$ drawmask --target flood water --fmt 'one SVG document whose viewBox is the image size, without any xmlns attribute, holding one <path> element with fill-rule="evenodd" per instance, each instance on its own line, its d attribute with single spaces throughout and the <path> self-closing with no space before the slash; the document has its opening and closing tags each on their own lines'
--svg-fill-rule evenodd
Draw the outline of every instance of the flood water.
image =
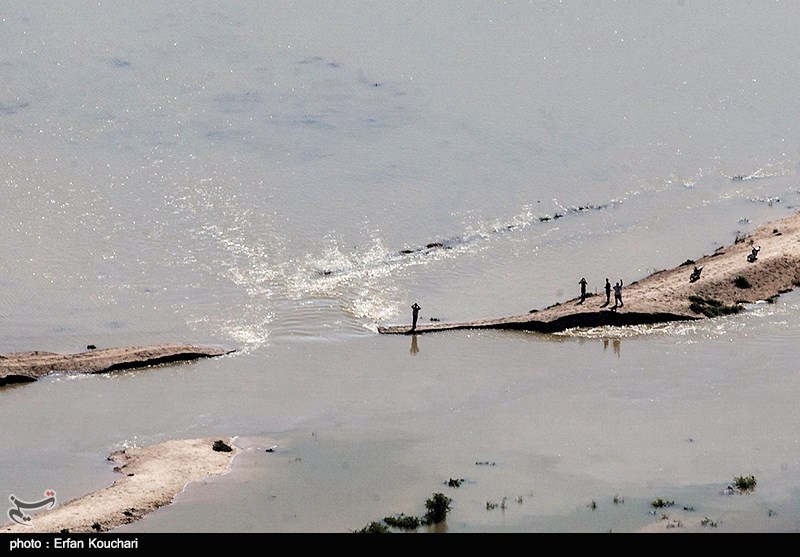
<svg viewBox="0 0 800 557">
<path fill-rule="evenodd" d="M 415 301 L 422 320 L 463 321 L 520 314 L 577 296 L 581 277 L 598 293 L 607 277 L 629 283 L 704 255 L 800 208 L 799 3 L 771 1 L 432 2 L 285 1 L 76 2 L 0 2 L 0 55 L 0 353 L 184 342 L 226 346 L 237 352 L 210 360 L 92 376 L 49 376 L 34 383 L 0 388 L 0 493 L 30 500 L 53 488 L 62 502 L 110 485 L 117 477 L 105 456 L 117 449 L 181 438 L 232 436 L 243 450 L 229 474 L 188 486 L 174 502 L 119 532 L 350 532 L 390 515 L 424 515 L 425 501 L 438 491 L 453 499 L 446 532 L 635 532 L 672 513 L 686 532 L 800 532 L 800 293 L 785 293 L 773 304 L 755 304 L 739 315 L 690 324 L 572 331 L 558 336 L 506 331 L 454 331 L 413 336 L 379 335 L 378 325 L 409 323 Z M 746 495 L 725 494 L 734 478 L 753 475 L 759 483 Z M 675 502 L 674 508 L 652 509 L 657 498 Z"/>
</svg>

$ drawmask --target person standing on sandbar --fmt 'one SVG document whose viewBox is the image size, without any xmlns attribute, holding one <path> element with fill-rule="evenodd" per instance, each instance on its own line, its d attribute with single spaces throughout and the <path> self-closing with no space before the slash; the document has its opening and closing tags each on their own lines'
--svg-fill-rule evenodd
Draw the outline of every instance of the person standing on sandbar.
<svg viewBox="0 0 800 557">
<path fill-rule="evenodd" d="M 606 297 L 606 301 L 605 306 L 607 306 L 610 304 L 610 300 L 612 287 L 608 278 L 606 278 L 605 289 Z"/>
<path fill-rule="evenodd" d="M 621 278 L 614 286 L 615 300 L 615 304 L 612 309 L 612 310 L 616 311 L 617 307 L 621 307 L 624 305 L 622 299 L 622 286 L 623 284 Z"/>
<path fill-rule="evenodd" d="M 416 329 L 419 312 L 421 308 L 416 302 L 411 306 L 412 312 L 412 324 L 411 331 L 417 330 Z"/>
<path fill-rule="evenodd" d="M 583 304 L 585 300 L 586 296 L 586 292 L 587 282 L 585 278 L 582 278 L 579 282 L 581 289 L 580 301 L 579 304 Z"/>
</svg>

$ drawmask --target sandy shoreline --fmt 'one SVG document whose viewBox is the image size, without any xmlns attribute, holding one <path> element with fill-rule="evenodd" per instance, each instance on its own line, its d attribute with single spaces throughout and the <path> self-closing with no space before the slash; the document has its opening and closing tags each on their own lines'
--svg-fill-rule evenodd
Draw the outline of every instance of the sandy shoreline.
<svg viewBox="0 0 800 557">
<path fill-rule="evenodd" d="M 214 347 L 185 344 L 157 344 L 146 346 L 106 348 L 99 349 L 89 348 L 83 352 L 72 354 L 61 354 L 41 351 L 19 352 L 0 356 L 0 386 L 13 383 L 31 382 L 51 373 L 100 373 L 187 361 L 220 356 L 232 353 L 233 350 Z"/>
<path fill-rule="evenodd" d="M 116 527 L 136 521 L 154 510 L 171 503 L 176 495 L 183 491 L 188 484 L 228 472 L 234 458 L 240 452 L 231 439 L 199 438 L 201 439 L 173 440 L 145 447 L 130 448 L 112 453 L 107 459 L 117 464 L 114 470 L 123 475 L 113 485 L 79 498 L 58 504 L 51 509 L 42 511 L 22 511 L 31 519 L 26 525 L 12 522 L 0 527 L 0 533 L 30 534 L 35 533 L 93 533 L 106 532 Z M 228 452 L 214 450 L 215 441 L 222 441 L 232 449 Z"/>
</svg>

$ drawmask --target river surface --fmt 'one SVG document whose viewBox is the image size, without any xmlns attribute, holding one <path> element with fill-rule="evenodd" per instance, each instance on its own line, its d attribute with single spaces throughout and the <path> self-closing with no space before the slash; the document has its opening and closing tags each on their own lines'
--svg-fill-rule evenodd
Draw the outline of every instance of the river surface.
<svg viewBox="0 0 800 557">
<path fill-rule="evenodd" d="M 445 532 L 633 532 L 681 510 L 679 529 L 695 532 L 799 532 L 800 523 L 800 296 L 792 292 L 733 316 L 689 324 L 575 331 L 553 336 L 507 331 L 454 331 L 413 336 L 377 335 L 377 325 L 409 323 L 415 301 L 422 320 L 464 321 L 520 314 L 578 296 L 581 276 L 599 294 L 607 278 L 628 283 L 706 254 L 800 208 L 799 3 L 772 1 L 348 1 L 35 1 L 0 4 L 0 353 L 181 342 L 226 346 L 237 352 L 217 359 L 95 376 L 50 376 L 35 383 L 0 388 L 0 496 L 35 501 L 52 488 L 61 503 L 110 484 L 117 478 L 105 456 L 117 449 L 178 438 L 233 437 L 244 450 L 227 475 L 189 486 L 174 502 L 119 532 L 349 532 L 397 514 L 423 516 L 427 499 L 440 492 L 453 499 Z M 735 478 L 754 475 L 758 487 L 750 494 L 726 494 Z M 660 498 L 675 505 L 657 510 L 650 503 Z"/>
</svg>

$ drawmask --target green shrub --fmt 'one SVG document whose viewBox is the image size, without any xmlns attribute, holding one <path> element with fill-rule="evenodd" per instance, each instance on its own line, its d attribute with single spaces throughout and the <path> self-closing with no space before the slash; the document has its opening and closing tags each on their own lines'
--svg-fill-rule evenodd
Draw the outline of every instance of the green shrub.
<svg viewBox="0 0 800 557">
<path fill-rule="evenodd" d="M 735 314 L 743 310 L 743 306 L 739 304 L 725 305 L 720 301 L 713 299 L 708 299 L 697 296 L 689 296 L 690 306 L 690 310 L 695 313 L 702 314 L 710 318 L 724 315 Z"/>
<path fill-rule="evenodd" d="M 413 516 L 408 516 L 402 513 L 398 516 L 394 517 L 387 517 L 382 520 L 390 527 L 406 530 L 415 530 L 420 526 L 421 522 L 420 518 Z"/>
<path fill-rule="evenodd" d="M 754 490 L 756 486 L 757 482 L 753 475 L 748 476 L 739 476 L 734 479 L 734 487 L 741 492 L 749 492 Z"/>
<path fill-rule="evenodd" d="M 651 502 L 651 506 L 654 508 L 659 508 L 670 507 L 674 505 L 674 501 L 670 501 L 662 499 L 663 498 L 660 498 L 656 499 Z"/>
<path fill-rule="evenodd" d="M 451 509 L 452 499 L 441 493 L 435 493 L 432 498 L 427 500 L 425 504 L 427 511 L 423 521 L 427 524 L 438 524 L 444 522 L 447 514 Z"/>
<path fill-rule="evenodd" d="M 451 509 L 452 500 L 441 493 L 435 493 L 432 498 L 428 499 L 425 503 L 427 509 L 427 513 L 422 519 L 414 516 L 407 516 L 403 513 L 390 517 L 385 517 L 382 522 L 372 521 L 362 529 L 353 531 L 355 533 L 392 533 L 391 528 L 406 530 L 415 530 L 423 524 L 427 525 L 438 524 L 444 522 L 447 514 Z"/>
<path fill-rule="evenodd" d="M 368 525 L 363 528 L 359 530 L 354 531 L 354 533 L 366 534 L 375 533 L 390 533 L 389 527 L 379 522 L 372 521 Z"/>
</svg>

